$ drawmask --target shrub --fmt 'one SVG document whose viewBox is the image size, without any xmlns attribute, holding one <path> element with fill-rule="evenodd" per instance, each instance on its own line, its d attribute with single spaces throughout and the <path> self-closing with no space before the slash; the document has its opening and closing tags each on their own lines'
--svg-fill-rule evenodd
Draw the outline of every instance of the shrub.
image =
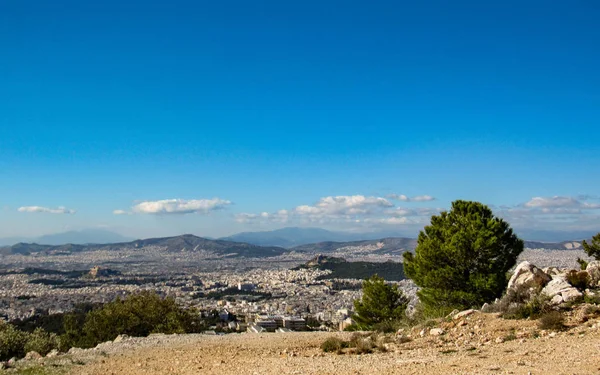
<svg viewBox="0 0 600 375">
<path fill-rule="evenodd" d="M 567 273 L 567 281 L 573 286 L 580 290 L 585 290 L 588 286 L 588 273 L 583 271 L 580 271 L 572 270 Z"/>
<path fill-rule="evenodd" d="M 506 319 L 519 319 L 536 318 L 551 311 L 551 307 L 549 303 L 549 299 L 546 295 L 540 294 L 536 294 L 530 298 L 530 300 L 524 303 L 516 303 L 512 305 L 509 305 L 508 309 L 501 316 Z"/>
<path fill-rule="evenodd" d="M 40 328 L 37 329 L 32 333 L 22 331 L 10 324 L 0 323 L 0 361 L 8 360 L 13 357 L 20 358 L 24 357 L 27 352 L 35 351 L 42 355 L 46 354 L 52 350 L 58 348 L 58 338 L 55 334 L 51 334 Z"/>
<path fill-rule="evenodd" d="M 53 333 L 49 333 L 41 328 L 36 328 L 33 333 L 29 334 L 27 341 L 24 346 L 25 353 L 32 351 L 35 351 L 43 356 L 50 352 L 51 350 L 59 348 L 59 340 L 57 335 Z"/>
<path fill-rule="evenodd" d="M 3 361 L 8 360 L 13 357 L 21 358 L 26 354 L 24 348 L 27 341 L 27 333 L 19 330 L 12 326 L 12 325 L 0 322 L 0 360 Z"/>
<path fill-rule="evenodd" d="M 373 343 L 371 339 L 369 338 L 364 338 L 357 340 L 354 346 L 354 352 L 357 354 L 368 354 L 373 352 Z"/>
<path fill-rule="evenodd" d="M 84 318 L 73 316 L 65 317 L 65 333 L 61 338 L 61 346 L 66 347 L 74 346 L 81 347 L 93 347 L 99 343 L 114 340 L 118 335 L 125 334 L 131 336 L 146 336 L 152 333 L 163 333 L 167 334 L 180 333 L 192 333 L 201 332 L 204 328 L 199 315 L 195 310 L 187 310 L 178 306 L 172 298 L 162 298 L 154 293 L 146 292 L 129 296 L 125 300 L 118 299 L 105 305 L 99 309 L 90 311 Z"/>
<path fill-rule="evenodd" d="M 561 330 L 565 328 L 564 323 L 565 319 L 563 314 L 557 311 L 551 311 L 540 316 L 538 323 L 538 328 L 546 330 Z"/>
<path fill-rule="evenodd" d="M 322 351 L 327 352 L 335 352 L 340 351 L 345 347 L 347 347 L 346 343 L 340 339 L 336 337 L 328 337 L 321 345 L 321 347 Z"/>
<path fill-rule="evenodd" d="M 581 270 L 586 270 L 588 263 L 588 262 L 583 259 L 582 259 L 578 257 L 577 260 L 576 260 L 579 265 Z"/>
<path fill-rule="evenodd" d="M 405 316 L 405 311 L 408 304 L 408 300 L 404 295 L 397 285 L 388 284 L 380 277 L 375 275 L 363 282 L 363 295 L 361 300 L 355 300 L 354 305 L 356 313 L 353 318 L 357 325 L 362 329 L 372 329 L 376 325 L 387 328 L 388 324 L 401 319 Z"/>
<path fill-rule="evenodd" d="M 518 256 L 523 250 L 523 242 L 515 235 L 507 222 L 495 216 L 489 208 L 481 203 L 458 200 L 452 203 L 451 211 L 432 216 L 430 225 L 420 232 L 415 253 L 404 252 L 404 266 L 406 275 L 420 287 L 419 296 L 425 310 L 442 308 L 449 312 L 453 309 L 462 309 L 481 305 L 501 296 L 507 284 L 506 274 L 515 264 Z"/>
</svg>

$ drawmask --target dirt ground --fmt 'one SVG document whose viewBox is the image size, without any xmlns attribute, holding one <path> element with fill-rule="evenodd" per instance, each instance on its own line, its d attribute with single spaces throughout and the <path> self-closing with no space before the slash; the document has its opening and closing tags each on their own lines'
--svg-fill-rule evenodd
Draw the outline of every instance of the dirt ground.
<svg viewBox="0 0 600 375">
<path fill-rule="evenodd" d="M 437 337 L 420 328 L 409 330 L 402 334 L 412 339 L 399 340 L 399 336 L 392 335 L 386 344 L 387 352 L 376 351 L 371 354 L 345 354 L 323 353 L 318 346 L 327 338 L 333 336 L 348 340 L 351 333 L 308 333 L 234 334 L 222 336 L 192 336 L 182 335 L 158 345 L 111 352 L 87 364 L 71 368 L 72 375 L 134 375 L 175 374 L 179 375 L 206 374 L 232 375 L 253 374 L 261 375 L 308 374 L 338 375 L 347 374 L 585 374 L 600 374 L 600 320 L 589 320 L 562 332 L 540 331 L 535 321 L 513 321 L 500 319 L 490 314 L 476 313 L 460 320 L 440 324 L 445 332 Z"/>
</svg>

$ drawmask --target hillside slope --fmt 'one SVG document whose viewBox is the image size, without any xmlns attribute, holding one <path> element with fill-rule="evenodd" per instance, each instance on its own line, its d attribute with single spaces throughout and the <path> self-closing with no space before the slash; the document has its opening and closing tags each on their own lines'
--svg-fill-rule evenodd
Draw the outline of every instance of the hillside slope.
<svg viewBox="0 0 600 375">
<path fill-rule="evenodd" d="M 287 250 L 279 247 L 264 247 L 243 243 L 219 240 L 211 240 L 188 234 L 174 237 L 154 238 L 121 243 L 107 244 L 77 245 L 73 244 L 59 245 L 45 245 L 21 243 L 11 246 L 0 248 L 0 254 L 23 254 L 42 253 L 51 254 L 69 252 L 77 252 L 103 250 L 115 250 L 127 248 L 132 249 L 139 249 L 151 246 L 158 247 L 168 252 L 184 252 L 205 251 L 227 256 L 260 257 L 276 256 L 287 252 Z"/>
</svg>

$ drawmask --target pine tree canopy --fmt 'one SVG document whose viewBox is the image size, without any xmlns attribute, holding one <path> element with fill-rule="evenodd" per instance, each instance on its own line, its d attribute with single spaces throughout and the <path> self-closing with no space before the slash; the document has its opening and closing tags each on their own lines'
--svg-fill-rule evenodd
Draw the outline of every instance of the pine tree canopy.
<svg viewBox="0 0 600 375">
<path fill-rule="evenodd" d="M 600 260 L 600 233 L 597 233 L 592 239 L 591 244 L 589 244 L 585 241 L 582 242 L 582 247 L 583 245 L 584 250 L 588 256 L 592 257 L 597 260 Z"/>
<path fill-rule="evenodd" d="M 515 235 L 507 222 L 495 216 L 488 207 L 478 202 L 458 200 L 452 203 L 451 210 L 431 217 L 431 223 L 420 232 L 415 253 L 404 253 L 405 274 L 421 287 L 419 296 L 424 308 L 447 310 L 475 307 L 501 296 L 507 284 L 507 273 L 515 264 L 518 256 L 523 250 L 523 242 Z"/>
</svg>

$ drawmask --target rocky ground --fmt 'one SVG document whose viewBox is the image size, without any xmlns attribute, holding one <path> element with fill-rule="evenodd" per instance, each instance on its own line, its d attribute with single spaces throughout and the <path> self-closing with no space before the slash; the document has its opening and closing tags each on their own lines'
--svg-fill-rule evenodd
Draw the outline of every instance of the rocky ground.
<svg viewBox="0 0 600 375">
<path fill-rule="evenodd" d="M 386 352 L 376 349 L 373 354 L 323 353 L 319 347 L 324 340 L 332 336 L 349 339 L 353 333 L 312 333 L 234 334 L 222 336 L 196 335 L 154 335 L 148 338 L 120 338 L 113 343 L 105 343 L 92 350 L 72 350 L 68 355 L 19 362 L 16 367 L 22 369 L 33 366 L 35 371 L 20 373 L 41 374 L 59 373 L 76 375 L 149 374 L 175 374 L 180 375 L 203 374 L 337 374 L 594 374 L 600 373 L 600 316 L 597 312 L 591 315 L 585 305 L 568 314 L 568 330 L 557 332 L 540 330 L 535 320 L 505 320 L 496 315 L 477 312 L 433 325 L 429 328 L 408 328 L 398 334 L 374 339 Z"/>
</svg>

